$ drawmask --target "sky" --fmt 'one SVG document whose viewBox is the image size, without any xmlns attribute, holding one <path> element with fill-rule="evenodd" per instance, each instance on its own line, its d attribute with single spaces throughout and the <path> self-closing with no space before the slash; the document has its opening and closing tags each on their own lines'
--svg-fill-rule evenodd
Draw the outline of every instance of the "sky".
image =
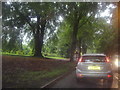
<svg viewBox="0 0 120 90">
<path fill-rule="evenodd" d="M 100 13 L 100 17 L 110 17 L 111 19 L 112 15 L 111 13 L 110 15 L 110 9 L 108 8 L 117 8 L 111 4 L 110 4 L 107 9 L 103 12 Z M 105 22 L 110 23 L 110 19 L 109 19 Z"/>
</svg>

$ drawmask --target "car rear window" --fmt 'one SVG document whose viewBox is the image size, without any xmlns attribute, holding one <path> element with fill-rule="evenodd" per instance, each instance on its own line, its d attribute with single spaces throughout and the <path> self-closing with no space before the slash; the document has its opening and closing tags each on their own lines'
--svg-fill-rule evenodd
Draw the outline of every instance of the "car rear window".
<svg viewBox="0 0 120 90">
<path fill-rule="evenodd" d="M 104 56 L 83 56 L 82 58 L 82 62 L 105 62 L 106 61 L 106 57 Z"/>
</svg>

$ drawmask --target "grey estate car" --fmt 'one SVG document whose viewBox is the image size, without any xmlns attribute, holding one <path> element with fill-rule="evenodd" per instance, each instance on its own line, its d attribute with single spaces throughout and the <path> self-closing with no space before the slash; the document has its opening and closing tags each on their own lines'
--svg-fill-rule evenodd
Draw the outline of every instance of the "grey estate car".
<svg viewBox="0 0 120 90">
<path fill-rule="evenodd" d="M 89 78 L 102 79 L 107 81 L 108 82 L 112 82 L 113 80 L 113 76 L 111 64 L 109 61 L 109 60 L 106 55 L 102 54 L 85 54 L 83 55 L 82 55 L 80 59 L 78 61 L 76 68 L 76 77 L 77 81 L 79 81 L 84 78 Z"/>
</svg>

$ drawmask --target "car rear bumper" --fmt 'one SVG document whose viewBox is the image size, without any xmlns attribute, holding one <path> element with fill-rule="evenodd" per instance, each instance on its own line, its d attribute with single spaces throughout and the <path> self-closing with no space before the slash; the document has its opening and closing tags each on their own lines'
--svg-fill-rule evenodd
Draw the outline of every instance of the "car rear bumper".
<svg viewBox="0 0 120 90">
<path fill-rule="evenodd" d="M 111 74 L 111 77 L 108 77 L 109 74 L 84 74 L 78 73 L 76 74 L 77 78 L 93 78 L 104 79 L 108 79 L 113 77 Z"/>
<path fill-rule="evenodd" d="M 103 79 L 109 79 L 113 78 L 113 74 L 111 73 L 106 73 L 100 72 L 102 73 L 97 73 L 93 72 L 95 73 L 92 73 L 88 72 L 90 73 L 84 72 L 85 73 L 81 72 L 76 72 L 77 79 L 78 78 L 90 78 Z"/>
</svg>

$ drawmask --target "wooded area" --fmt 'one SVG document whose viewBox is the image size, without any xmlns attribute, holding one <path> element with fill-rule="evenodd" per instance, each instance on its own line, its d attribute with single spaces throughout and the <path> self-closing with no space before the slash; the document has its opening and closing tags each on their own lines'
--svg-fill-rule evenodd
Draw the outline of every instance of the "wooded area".
<svg viewBox="0 0 120 90">
<path fill-rule="evenodd" d="M 70 58 L 71 62 L 76 51 L 80 57 L 81 54 L 88 53 L 104 53 L 110 56 L 118 53 L 118 17 L 118 8 L 117 3 L 103 2 L 102 3 L 94 2 L 43 2 L 2 2 L 2 53 L 5 54 L 7 53 L 10 54 L 25 55 L 41 57 L 52 56 L 57 56 L 61 57 Z M 102 13 L 108 11 L 108 13 L 107 13 L 102 16 Z"/>
</svg>

